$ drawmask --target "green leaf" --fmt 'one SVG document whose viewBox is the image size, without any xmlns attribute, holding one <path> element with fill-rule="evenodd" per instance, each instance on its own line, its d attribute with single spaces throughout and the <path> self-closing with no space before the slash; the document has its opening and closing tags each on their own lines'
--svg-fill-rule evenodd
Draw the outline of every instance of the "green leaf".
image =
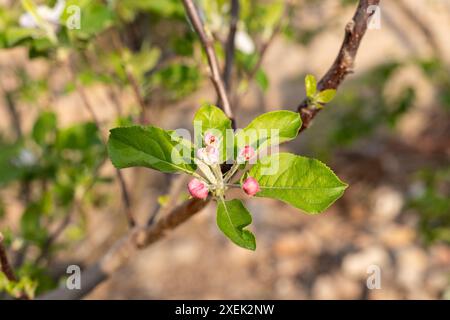
<svg viewBox="0 0 450 320">
<path fill-rule="evenodd" d="M 49 214 L 52 209 L 52 204 L 50 194 L 46 192 L 42 198 L 37 201 L 30 204 L 25 210 L 21 218 L 20 225 L 23 238 L 40 246 L 44 244 L 47 238 L 48 233 L 46 229 L 43 224 L 42 217 Z"/>
<path fill-rule="evenodd" d="M 160 128 L 149 126 L 147 127 L 135 126 L 129 127 L 120 127 L 111 130 L 108 145 L 108 150 L 111 160 L 115 167 L 120 168 L 124 168 L 138 166 L 142 166 L 169 173 L 178 172 L 185 172 L 190 174 L 194 172 L 196 168 L 192 160 L 192 146 L 184 139 L 182 143 L 179 138 L 176 139 L 171 137 L 171 133 Z"/>
<path fill-rule="evenodd" d="M 266 92 L 269 86 L 269 80 L 266 73 L 263 70 L 259 69 L 255 76 L 255 80 L 256 82 L 263 92 Z"/>
<path fill-rule="evenodd" d="M 287 153 L 280 153 L 271 155 L 261 160 L 249 170 L 249 175 L 255 178 L 259 183 L 261 190 L 256 196 L 278 199 L 306 212 L 313 214 L 320 213 L 325 210 L 342 195 L 347 186 L 334 174 L 332 170 L 318 160 L 302 157 Z"/>
<path fill-rule="evenodd" d="M 218 130 L 223 133 L 223 137 L 225 137 L 225 131 L 228 129 L 232 129 L 231 125 L 231 121 L 225 114 L 222 110 L 215 106 L 211 105 L 204 105 L 197 111 L 194 117 L 194 126 L 199 125 L 201 129 L 201 133 L 203 134 L 210 129 L 214 129 Z"/>
<path fill-rule="evenodd" d="M 111 7 L 107 5 L 98 3 L 95 1 L 86 1 L 72 0 L 73 1 L 68 1 L 66 7 L 70 7 L 70 5 L 76 5 L 80 7 L 81 11 L 80 21 L 81 29 L 70 29 L 69 31 L 78 37 L 83 39 L 87 39 L 97 35 L 109 28 L 115 22 L 115 14 Z M 66 10 L 62 15 L 61 19 L 65 25 L 72 14 L 70 11 Z"/>
<path fill-rule="evenodd" d="M 25 173 L 27 168 L 21 164 L 19 160 L 23 147 L 21 143 L 17 143 L 12 145 L 7 145 L 0 142 L 0 188 L 7 184 L 17 179 L 22 178 Z"/>
<path fill-rule="evenodd" d="M 231 121 L 225 114 L 222 110 L 215 106 L 211 105 L 204 105 L 197 111 L 194 117 L 194 130 L 196 135 L 194 139 L 195 139 L 195 145 L 199 147 L 202 145 L 202 137 L 198 135 L 201 133 L 203 135 L 208 131 L 214 134 L 220 134 L 222 139 L 222 151 L 220 157 L 223 162 L 227 157 L 226 152 L 227 130 L 231 130 L 229 131 L 232 132 L 232 125 Z"/>
<path fill-rule="evenodd" d="M 316 101 L 320 103 L 326 103 L 324 104 L 331 102 L 334 98 L 336 94 L 336 90 L 334 89 L 328 89 L 317 93 L 317 94 L 315 98 Z"/>
<path fill-rule="evenodd" d="M 102 142 L 99 136 L 98 128 L 95 123 L 89 122 L 77 124 L 60 130 L 59 129 L 56 146 L 60 149 L 64 149 L 83 150 L 90 148 L 93 146 L 102 146 Z"/>
<path fill-rule="evenodd" d="M 248 211 L 240 200 L 225 201 L 224 199 L 220 199 L 217 210 L 217 224 L 220 230 L 232 241 L 239 246 L 251 250 L 256 250 L 256 243 L 254 235 L 250 231 L 243 229 L 252 223 L 252 217 Z"/>
<path fill-rule="evenodd" d="M 33 29 L 19 28 L 15 27 L 11 27 L 6 30 L 5 35 L 5 41 L 7 46 L 11 47 L 19 44 L 23 41 L 29 39 L 31 39 L 39 34 L 39 30 Z"/>
<path fill-rule="evenodd" d="M 139 52 L 133 54 L 129 51 L 125 51 L 124 58 L 126 66 L 139 81 L 143 80 L 145 76 L 145 73 L 152 69 L 157 63 L 160 57 L 161 53 L 159 49 L 151 47 L 146 41 L 142 46 Z"/>
<path fill-rule="evenodd" d="M 236 144 L 239 149 L 246 145 L 251 145 L 257 150 L 278 143 L 282 143 L 293 139 L 297 136 L 302 123 L 299 113 L 290 111 L 283 110 L 281 111 L 274 111 L 263 114 L 257 117 L 245 128 L 236 134 Z M 278 133 L 278 141 L 274 139 Z"/>
<path fill-rule="evenodd" d="M 41 145 L 45 143 L 45 142 L 50 143 L 52 138 L 54 138 L 55 133 L 57 128 L 57 119 L 55 113 L 51 112 L 42 112 L 39 116 L 34 125 L 32 131 L 32 136 L 35 142 Z"/>
<path fill-rule="evenodd" d="M 314 76 L 312 75 L 307 75 L 305 78 L 305 83 L 306 93 L 307 97 L 312 97 L 316 94 L 317 88 L 317 82 Z"/>
</svg>

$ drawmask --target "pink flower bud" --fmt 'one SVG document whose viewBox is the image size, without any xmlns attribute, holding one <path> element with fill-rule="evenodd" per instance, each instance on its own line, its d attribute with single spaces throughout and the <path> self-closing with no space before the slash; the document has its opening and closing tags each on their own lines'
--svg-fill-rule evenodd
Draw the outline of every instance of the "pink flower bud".
<svg viewBox="0 0 450 320">
<path fill-rule="evenodd" d="M 254 157 L 256 153 L 253 147 L 246 145 L 248 146 L 246 146 L 240 150 L 238 157 L 239 162 L 243 162 L 248 161 Z"/>
<path fill-rule="evenodd" d="M 214 135 L 208 132 L 204 134 L 204 139 L 206 146 L 216 146 L 218 142 L 218 138 Z"/>
<path fill-rule="evenodd" d="M 250 177 L 246 179 L 242 187 L 243 189 L 248 195 L 253 196 L 260 191 L 260 188 L 258 183 L 255 178 Z"/>
<path fill-rule="evenodd" d="M 188 188 L 189 192 L 194 198 L 205 199 L 207 198 L 209 192 L 208 188 L 205 183 L 196 178 L 193 178 L 188 184 Z"/>
</svg>

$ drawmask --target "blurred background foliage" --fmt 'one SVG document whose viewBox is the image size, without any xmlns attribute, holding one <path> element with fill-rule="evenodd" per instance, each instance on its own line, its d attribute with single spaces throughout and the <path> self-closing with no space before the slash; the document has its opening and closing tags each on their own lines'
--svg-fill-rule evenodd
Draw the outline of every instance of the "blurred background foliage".
<svg viewBox="0 0 450 320">
<path fill-rule="evenodd" d="M 147 117 L 159 117 L 153 110 L 150 115 L 148 109 L 168 108 L 197 92 L 207 80 L 206 59 L 197 38 L 186 18 L 181 0 L 69 0 L 64 2 L 65 8 L 75 5 L 80 8 L 81 29 L 68 28 L 74 15 L 64 9 L 57 24 L 43 22 L 33 29 L 20 26 L 21 15 L 39 12 L 38 4 L 54 8 L 59 1 L 2 1 L 0 8 L 0 49 L 5 52 L 19 49 L 27 51 L 29 61 L 44 59 L 51 66 L 47 74 L 36 76 L 25 67 L 12 67 L 2 60 L 0 75 L 7 69 L 7 74 L 14 78 L 13 85 L 1 80 L 2 107 L 8 116 L 0 132 L 0 230 L 5 237 L 5 244 L 11 249 L 19 281 L 13 283 L 0 274 L 0 290 L 17 298 L 24 290 L 31 296 L 50 290 L 64 280 L 65 273 L 49 268 L 58 253 L 76 247 L 86 235 L 89 212 L 110 205 L 111 189 L 106 187 L 114 182 L 114 175 L 100 170 L 107 160 L 105 147 L 106 129 L 118 124 L 146 121 Z M 405 82 L 393 95 L 390 91 L 395 74 L 406 68 L 418 68 L 431 84 L 434 91 L 433 107 L 423 116 L 430 116 L 430 128 L 415 136 L 429 136 L 439 146 L 429 151 L 433 159 L 408 173 L 406 180 L 407 198 L 406 207 L 419 214 L 419 230 L 423 244 L 450 243 L 450 180 L 448 156 L 450 97 L 450 72 L 448 63 L 437 51 L 426 57 L 416 56 L 406 59 L 386 59 L 364 71 L 356 70 L 356 74 L 341 89 L 324 117 L 333 119 L 323 124 L 320 119 L 302 138 L 302 151 L 324 160 L 332 159 L 337 152 L 359 149 L 373 139 L 387 136 L 393 139 L 398 135 L 398 123 L 415 108 L 421 88 Z M 320 9 L 325 6 L 324 1 L 240 0 L 240 15 L 232 96 L 235 105 L 239 105 L 249 90 L 256 90 L 264 97 L 271 86 L 271 80 L 260 59 L 277 34 L 286 42 L 304 48 L 312 44 L 316 37 L 330 28 L 342 29 L 342 10 L 353 9 L 358 1 L 342 0 L 333 4 L 340 9 L 329 11 L 315 20 L 305 18 L 324 14 Z M 207 30 L 213 35 L 220 62 L 225 60 L 225 47 L 230 21 L 230 0 L 198 0 Z M 55 97 L 68 96 L 75 92 L 83 99 L 80 107 L 90 115 L 89 120 L 62 126 L 53 108 Z M 100 106 L 91 106 L 85 92 L 98 85 L 106 87 L 116 114 L 108 121 L 102 120 Z M 20 222 L 17 227 L 10 224 L 6 197 L 16 197 L 21 204 Z M 51 74 L 63 66 L 67 71 L 66 79 L 55 88 L 51 81 Z M 31 116 L 18 112 L 18 106 L 24 104 L 33 111 Z M 30 129 L 24 129 L 24 117 L 32 117 Z M 123 102 L 120 96 L 127 89 L 132 98 Z M 432 131 L 443 126 L 436 139 Z M 439 120 L 444 123 L 433 126 Z M 359 179 L 350 177 L 351 182 Z"/>
</svg>

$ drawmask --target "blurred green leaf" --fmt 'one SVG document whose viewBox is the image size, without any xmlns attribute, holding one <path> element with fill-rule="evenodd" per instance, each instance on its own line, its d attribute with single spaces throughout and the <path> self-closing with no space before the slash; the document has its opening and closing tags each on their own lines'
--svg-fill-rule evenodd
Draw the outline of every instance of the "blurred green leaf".
<svg viewBox="0 0 450 320">
<path fill-rule="evenodd" d="M 57 138 L 56 146 L 61 149 L 68 149 L 85 150 L 90 148 L 93 146 L 101 146 L 102 144 L 96 125 L 94 123 L 88 122 L 74 125 L 70 127 L 59 130 Z"/>
<path fill-rule="evenodd" d="M 27 170 L 27 167 L 22 164 L 24 163 L 20 161 L 20 155 L 23 148 L 21 143 L 11 144 L 13 145 L 3 144 L 0 140 L 0 187 L 22 177 Z"/>
<path fill-rule="evenodd" d="M 16 46 L 23 42 L 24 40 L 31 39 L 39 34 L 38 30 L 33 29 L 29 29 L 14 27 L 8 27 L 10 28 L 6 29 L 5 36 L 6 46 L 11 47 Z"/>
<path fill-rule="evenodd" d="M 45 227 L 42 222 L 42 217 L 46 212 L 44 211 L 48 205 L 44 199 L 37 202 L 31 203 L 26 209 L 22 216 L 21 221 L 21 233 L 23 238 L 28 241 L 36 244 L 41 247 L 45 242 L 47 238 L 47 231 Z"/>
<path fill-rule="evenodd" d="M 259 69 L 255 76 L 255 80 L 256 82 L 263 92 L 266 92 L 269 86 L 269 80 L 266 73 L 261 69 Z"/>
<path fill-rule="evenodd" d="M 51 143 L 55 139 L 56 135 L 57 125 L 57 121 L 56 114 L 52 112 L 42 112 L 34 124 L 32 131 L 32 136 L 35 142 L 42 146 L 45 143 Z"/>
</svg>

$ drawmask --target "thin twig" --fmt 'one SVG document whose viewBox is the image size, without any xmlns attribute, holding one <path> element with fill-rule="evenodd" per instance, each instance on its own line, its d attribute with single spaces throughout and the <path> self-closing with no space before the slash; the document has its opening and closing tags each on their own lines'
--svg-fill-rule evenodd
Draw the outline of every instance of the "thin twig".
<svg viewBox="0 0 450 320">
<path fill-rule="evenodd" d="M 128 223 L 130 227 L 135 227 L 136 223 L 131 210 L 132 204 L 131 206 L 131 201 L 126 182 L 120 170 L 116 168 L 116 174 L 118 178 L 121 190 L 122 198 L 124 204 L 125 214 L 127 218 Z"/>
<path fill-rule="evenodd" d="M 268 50 L 272 45 L 275 40 L 280 33 L 290 10 L 291 2 L 290 0 L 286 0 L 284 4 L 284 8 L 282 13 L 279 19 L 276 23 L 269 38 L 260 46 L 258 58 L 255 64 L 245 77 L 249 84 L 255 77 L 258 71 L 260 70 Z M 235 98 L 236 104 L 238 104 L 240 99 L 244 97 L 249 91 L 249 86 L 244 91 L 238 94 Z"/>
<path fill-rule="evenodd" d="M 234 122 L 234 119 L 229 100 L 221 75 L 218 61 L 213 44 L 213 41 L 211 37 L 205 30 L 204 26 L 200 17 L 197 9 L 192 1 L 193 0 L 182 0 L 187 14 L 195 30 L 198 35 L 203 46 L 207 57 L 211 74 L 211 80 L 215 88 L 217 94 L 221 102 L 221 106 L 228 117 Z"/>
<path fill-rule="evenodd" d="M 101 128 L 101 123 L 96 115 L 92 106 L 83 87 L 79 83 L 75 75 L 75 70 L 74 66 L 70 60 L 69 65 L 73 75 L 73 80 L 75 83 L 78 93 L 82 99 L 83 105 L 88 111 L 102 139 L 105 146 L 107 142 L 107 138 L 103 136 Z M 134 227 L 136 223 L 131 210 L 131 198 L 125 181 L 119 169 L 116 169 L 115 172 L 118 179 L 123 201 L 125 212 L 129 226 Z"/>
<path fill-rule="evenodd" d="M 257 61 L 249 73 L 248 72 L 247 80 L 252 80 L 255 76 L 259 69 L 260 69 L 267 52 L 269 48 L 272 44 L 281 31 L 285 22 L 285 20 L 289 12 L 290 5 L 290 1 L 285 1 L 283 12 L 279 19 L 276 23 L 274 28 L 270 36 L 261 46 L 260 52 Z"/>
<path fill-rule="evenodd" d="M 0 271 L 4 273 L 7 279 L 12 282 L 17 282 L 18 280 L 9 261 L 7 254 L 6 249 L 3 243 L 4 238 L 2 233 L 0 231 Z M 31 299 L 30 298 L 26 293 L 22 291 L 18 297 L 20 299 L 27 300 Z"/>
<path fill-rule="evenodd" d="M 131 85 L 134 96 L 141 110 L 139 117 L 139 121 L 142 125 L 148 122 L 148 119 L 146 118 L 147 108 L 146 104 L 137 80 L 131 71 L 126 66 L 125 69 L 126 76 L 129 84 Z M 118 32 L 112 32 L 111 35 L 112 39 L 112 43 L 116 50 L 120 52 L 123 50 L 123 44 L 120 36 Z"/>
<path fill-rule="evenodd" d="M 21 122 L 20 115 L 16 107 L 16 105 L 14 101 L 12 92 L 11 92 L 4 90 L 3 91 L 6 102 L 7 107 L 11 117 L 11 121 L 13 125 L 14 130 L 16 134 L 16 139 L 19 140 L 23 135 L 21 126 Z"/>
<path fill-rule="evenodd" d="M 116 243 L 104 256 L 100 261 L 88 269 L 83 271 L 82 285 L 80 290 L 68 290 L 65 286 L 42 295 L 39 299 L 54 300 L 52 299 L 66 300 L 79 299 L 85 296 L 99 284 L 109 277 L 131 259 L 137 253 L 139 249 L 143 249 L 163 238 L 167 233 L 185 222 L 197 213 L 201 211 L 209 203 L 209 199 L 205 201 L 197 199 L 191 199 L 176 207 L 154 224 L 147 227 L 136 227 Z"/>
<path fill-rule="evenodd" d="M 153 224 L 162 216 L 167 212 L 171 210 L 177 203 L 180 197 L 180 195 L 183 191 L 188 181 L 189 176 L 185 175 L 181 175 L 179 176 L 175 176 L 170 183 L 170 187 L 167 195 L 168 199 L 167 203 L 163 205 L 158 204 L 153 213 L 148 220 L 147 225 L 149 226 Z"/>
<path fill-rule="evenodd" d="M 146 112 L 147 110 L 145 102 L 140 89 L 139 84 L 137 80 L 134 76 L 131 71 L 127 70 L 126 71 L 127 78 L 131 86 L 134 93 L 136 99 L 139 105 L 141 110 L 139 118 L 139 122 L 142 124 L 145 124 L 149 122 L 147 118 Z"/>
<path fill-rule="evenodd" d="M 323 78 L 318 82 L 318 90 L 321 91 L 328 89 L 337 89 L 348 74 L 353 73 L 354 62 L 361 42 L 367 30 L 369 20 L 374 12 L 369 10 L 370 6 L 379 5 L 380 0 L 360 0 L 355 14 L 352 20 L 347 25 L 345 29 L 345 36 L 337 57 L 333 64 Z M 308 99 L 304 99 L 297 109 L 301 115 L 303 124 L 302 125 L 301 131 L 309 127 L 313 118 L 314 118 L 321 109 L 315 108 L 308 104 Z"/>
<path fill-rule="evenodd" d="M 227 91 L 228 96 L 230 96 L 231 86 L 231 77 L 234 64 L 235 50 L 235 40 L 239 18 L 240 7 L 239 0 L 231 0 L 231 9 L 230 13 L 231 15 L 230 22 L 230 26 L 228 35 L 225 50 L 225 65 L 223 75 L 223 79 L 225 87 Z"/>
<path fill-rule="evenodd" d="M 17 281 L 17 279 L 15 275 L 12 267 L 9 261 L 6 251 L 6 249 L 3 244 L 4 237 L 3 236 L 1 232 L 0 235 L 0 262 L 1 270 L 6 276 L 8 280 L 15 282 Z"/>
<path fill-rule="evenodd" d="M 50 250 L 53 244 L 60 236 L 64 231 L 70 223 L 74 209 L 70 210 L 70 211 L 58 225 L 55 229 L 49 236 L 44 243 L 42 247 L 41 252 L 34 262 L 37 266 L 40 262 L 48 257 L 51 251 Z"/>
<path fill-rule="evenodd" d="M 121 117 L 123 113 L 123 107 L 119 97 L 115 89 L 115 86 L 113 85 L 109 86 L 108 85 L 107 92 L 108 96 L 110 100 L 113 104 L 115 108 L 116 114 L 119 117 Z"/>
</svg>

